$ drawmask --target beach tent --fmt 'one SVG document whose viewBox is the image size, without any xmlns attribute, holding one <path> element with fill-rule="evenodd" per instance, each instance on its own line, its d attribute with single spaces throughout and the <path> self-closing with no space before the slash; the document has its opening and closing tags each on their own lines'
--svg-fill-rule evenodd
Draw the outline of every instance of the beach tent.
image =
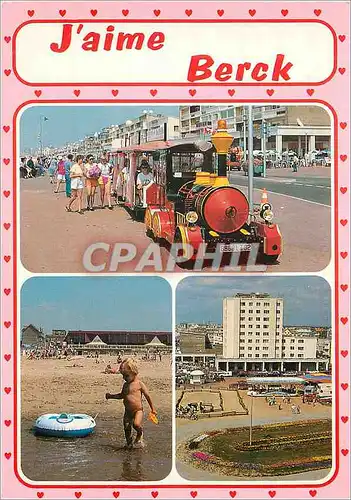
<svg viewBox="0 0 351 500">
<path fill-rule="evenodd" d="M 169 347 L 165 345 L 167 344 L 162 343 L 157 336 L 153 336 L 155 337 L 150 342 L 145 345 L 145 347 L 163 348 Z"/>
<path fill-rule="evenodd" d="M 98 347 L 96 348 L 107 346 L 107 344 L 101 340 L 101 339 L 97 334 L 91 342 L 87 343 L 85 347 Z"/>
</svg>

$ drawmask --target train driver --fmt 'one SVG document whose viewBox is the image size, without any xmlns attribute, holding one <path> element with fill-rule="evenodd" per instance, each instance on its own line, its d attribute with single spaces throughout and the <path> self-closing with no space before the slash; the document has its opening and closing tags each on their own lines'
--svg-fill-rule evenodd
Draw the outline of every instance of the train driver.
<svg viewBox="0 0 351 500">
<path fill-rule="evenodd" d="M 142 160 L 140 167 L 142 171 L 138 174 L 136 182 L 137 196 L 137 203 L 141 205 L 142 205 L 143 193 L 143 187 L 148 185 L 149 183 L 153 181 L 153 177 L 149 164 L 147 160 Z"/>
</svg>

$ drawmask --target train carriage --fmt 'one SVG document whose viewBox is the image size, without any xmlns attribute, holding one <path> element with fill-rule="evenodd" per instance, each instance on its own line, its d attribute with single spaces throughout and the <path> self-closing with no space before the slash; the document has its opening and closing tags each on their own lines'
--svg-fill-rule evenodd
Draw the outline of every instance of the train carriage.
<svg viewBox="0 0 351 500">
<path fill-rule="evenodd" d="M 187 140 L 162 141 L 124 148 L 115 154 L 122 155 L 124 164 L 129 163 L 128 172 L 124 188 L 124 202 L 127 207 L 143 218 L 148 235 L 156 241 L 166 240 L 169 244 L 178 243 L 185 259 L 195 260 L 200 252 L 210 253 L 218 250 L 222 253 L 250 252 L 253 244 L 259 244 L 259 250 L 267 264 L 277 260 L 282 250 L 281 234 L 278 227 L 273 221 L 272 206 L 268 203 L 263 203 L 250 213 L 248 199 L 240 189 L 230 185 L 227 176 L 226 156 L 224 160 L 224 173 L 217 170 L 218 156 L 212 142 Z M 136 181 L 139 164 L 147 161 L 152 172 L 152 180 L 142 188 L 142 196 L 136 197 Z"/>
</svg>

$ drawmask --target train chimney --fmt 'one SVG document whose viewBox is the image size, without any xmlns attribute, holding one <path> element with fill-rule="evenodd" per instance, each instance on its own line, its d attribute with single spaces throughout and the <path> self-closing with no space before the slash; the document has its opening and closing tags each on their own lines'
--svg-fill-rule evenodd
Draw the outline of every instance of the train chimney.
<svg viewBox="0 0 351 500">
<path fill-rule="evenodd" d="M 227 154 L 234 138 L 227 132 L 227 125 L 225 120 L 218 120 L 217 131 L 212 135 L 211 139 L 214 146 L 217 152 L 218 158 L 218 177 L 215 183 L 216 186 L 229 184 L 227 177 Z"/>
</svg>

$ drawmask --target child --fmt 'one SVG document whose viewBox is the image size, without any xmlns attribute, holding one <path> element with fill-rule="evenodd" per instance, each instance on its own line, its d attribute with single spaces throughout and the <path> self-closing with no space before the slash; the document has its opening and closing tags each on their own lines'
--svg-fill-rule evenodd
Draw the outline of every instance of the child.
<svg viewBox="0 0 351 500">
<path fill-rule="evenodd" d="M 134 443 L 135 448 L 144 448 L 143 437 L 142 420 L 143 416 L 142 395 L 144 395 L 150 407 L 151 413 L 156 415 L 156 413 L 149 393 L 144 383 L 138 378 L 138 368 L 136 363 L 132 358 L 123 359 L 119 370 L 122 375 L 125 382 L 120 393 L 114 394 L 106 393 L 106 399 L 122 399 L 125 407 L 125 412 L 123 421 L 125 436 L 128 448 L 133 448 L 132 437 L 132 427 L 135 429 L 137 434 Z"/>
</svg>

